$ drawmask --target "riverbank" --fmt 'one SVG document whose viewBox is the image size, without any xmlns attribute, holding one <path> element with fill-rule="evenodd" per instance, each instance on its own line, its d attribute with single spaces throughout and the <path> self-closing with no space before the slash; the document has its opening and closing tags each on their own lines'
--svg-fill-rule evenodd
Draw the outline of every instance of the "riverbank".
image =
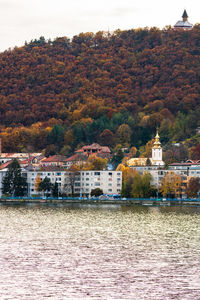
<svg viewBox="0 0 200 300">
<path fill-rule="evenodd" d="M 11 198 L 1 198 L 0 200 L 0 204 L 3 205 L 20 205 L 35 204 L 48 205 L 52 204 L 55 205 L 60 204 L 65 205 L 72 204 L 88 204 L 93 205 L 91 204 L 99 205 L 106 204 L 113 205 L 134 206 L 134 205 L 149 206 L 174 206 L 191 205 L 200 206 L 200 202 L 199 199 L 171 199 L 163 198 L 159 199 L 155 198 L 151 199 L 140 198 L 134 199 L 108 199 L 76 198 L 45 198 L 47 199 L 38 198 L 32 199 L 34 198 L 19 198 L 15 199 Z"/>
</svg>

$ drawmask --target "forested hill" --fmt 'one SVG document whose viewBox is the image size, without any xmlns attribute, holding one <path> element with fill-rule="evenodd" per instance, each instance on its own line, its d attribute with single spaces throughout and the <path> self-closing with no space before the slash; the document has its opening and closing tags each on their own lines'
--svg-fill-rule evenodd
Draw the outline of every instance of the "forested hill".
<svg viewBox="0 0 200 300">
<path fill-rule="evenodd" d="M 10 143 L 9 138 L 12 133 L 10 127 L 18 128 L 18 134 L 25 127 L 30 127 L 26 133 L 29 137 L 26 142 L 26 137 L 18 141 L 21 148 L 26 147 L 31 141 L 31 128 L 42 127 L 45 131 L 40 139 L 31 146 L 35 148 L 42 148 L 55 143 L 46 137 L 55 124 L 62 127 L 66 142 L 74 148 L 81 143 L 88 143 L 102 141 L 102 134 L 107 128 L 114 139 L 113 145 L 124 144 L 123 134 L 120 141 L 119 127 L 124 123 L 131 128 L 130 138 L 126 141 L 128 145 L 140 147 L 154 135 L 156 126 L 160 128 L 162 142 L 181 141 L 195 134 L 195 129 L 199 126 L 200 104 L 200 26 L 196 25 L 191 31 L 178 31 L 168 28 L 162 31 L 156 28 L 122 31 L 118 30 L 113 35 L 104 32 L 79 34 L 70 41 L 67 37 L 58 38 L 53 41 L 46 41 L 43 37 L 25 44 L 25 46 L 0 53 L 0 117 L 1 129 L 5 150 L 19 150 L 19 146 L 15 142 Z"/>
</svg>

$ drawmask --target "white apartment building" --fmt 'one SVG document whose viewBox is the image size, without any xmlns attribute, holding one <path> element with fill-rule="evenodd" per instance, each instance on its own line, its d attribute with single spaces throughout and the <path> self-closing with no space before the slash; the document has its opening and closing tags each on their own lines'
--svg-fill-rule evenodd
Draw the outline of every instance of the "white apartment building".
<svg viewBox="0 0 200 300">
<path fill-rule="evenodd" d="M 52 167 L 50 171 L 44 169 L 43 171 L 27 171 L 28 192 L 28 196 L 32 196 L 40 193 L 37 192 L 35 184 L 38 176 L 43 180 L 46 176 L 50 179 L 51 183 L 57 182 L 59 191 L 64 194 L 68 195 L 72 193 L 72 186 L 73 184 L 75 194 L 83 196 L 90 196 L 92 190 L 96 188 L 102 189 L 104 194 L 112 195 L 115 194 L 119 194 L 121 190 L 122 186 L 122 171 L 81 171 L 75 172 L 59 170 L 58 168 L 54 168 Z"/>
<path fill-rule="evenodd" d="M 65 175 L 66 172 L 62 170 L 62 171 L 57 167 L 53 168 L 52 166 L 50 171 L 49 169 L 48 171 L 48 167 L 43 170 L 37 170 L 27 171 L 27 176 L 28 192 L 28 196 L 39 195 L 37 194 L 42 194 L 42 192 L 38 192 L 36 188 L 36 178 L 39 177 L 42 181 L 45 177 L 49 178 L 51 183 L 54 184 L 56 181 L 58 184 L 58 189 L 61 193 L 64 189 Z"/>
<path fill-rule="evenodd" d="M 102 189 L 104 194 L 112 195 L 114 194 L 118 194 L 119 196 L 122 186 L 122 172 L 120 171 L 109 171 L 105 170 L 107 171 L 83 171 L 77 172 L 76 177 L 75 175 L 74 189 L 74 193 L 77 194 L 89 196 L 90 195 L 92 190 L 98 188 Z M 66 176 L 65 180 L 67 189 L 66 188 L 67 193 L 71 193 L 70 180 L 71 173 L 70 172 L 66 172 Z"/>
</svg>

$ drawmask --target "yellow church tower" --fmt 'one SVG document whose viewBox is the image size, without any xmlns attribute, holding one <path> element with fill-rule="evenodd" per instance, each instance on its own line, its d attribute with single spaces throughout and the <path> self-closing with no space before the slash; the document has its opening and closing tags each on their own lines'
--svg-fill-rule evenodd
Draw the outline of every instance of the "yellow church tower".
<svg viewBox="0 0 200 300">
<path fill-rule="evenodd" d="M 164 165 L 164 163 L 162 159 L 162 147 L 160 142 L 160 138 L 158 132 L 158 130 L 157 130 L 154 143 L 152 149 L 152 159 L 153 165 L 162 166 Z"/>
</svg>

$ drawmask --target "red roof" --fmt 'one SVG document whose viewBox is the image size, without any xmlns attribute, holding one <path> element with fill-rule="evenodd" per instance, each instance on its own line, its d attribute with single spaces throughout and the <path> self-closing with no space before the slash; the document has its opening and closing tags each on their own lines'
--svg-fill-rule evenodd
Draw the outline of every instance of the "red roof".
<svg viewBox="0 0 200 300">
<path fill-rule="evenodd" d="M 9 160 L 11 161 L 7 161 L 6 163 L 0 165 L 0 170 L 2 170 L 8 167 L 12 162 L 12 160 Z"/>
<path fill-rule="evenodd" d="M 111 153 L 110 149 L 108 149 L 110 148 L 106 146 L 102 146 L 102 152 Z"/>
<path fill-rule="evenodd" d="M 13 161 L 14 160 L 10 160 L 6 162 L 5 163 L 0 165 L 0 170 L 2 170 L 8 167 Z M 23 161 L 17 160 L 21 167 L 21 165 L 26 165 L 27 164 L 28 166 L 29 160 L 28 159 Z"/>
<path fill-rule="evenodd" d="M 83 154 L 77 153 L 68 158 L 64 160 L 64 162 L 75 161 L 87 160 L 87 156 Z"/>
<path fill-rule="evenodd" d="M 97 149 L 101 151 L 101 152 L 110 153 L 112 152 L 110 151 L 109 147 L 105 146 L 100 146 L 99 144 L 95 143 L 93 143 L 93 144 L 85 146 L 84 146 L 80 149 L 75 152 L 77 153 L 84 152 L 84 150 L 90 150 L 94 149 L 97 150 Z"/>
<path fill-rule="evenodd" d="M 67 158 L 65 156 L 59 155 L 55 155 L 51 156 L 43 160 L 42 159 L 42 163 L 49 162 L 62 162 Z"/>
</svg>

